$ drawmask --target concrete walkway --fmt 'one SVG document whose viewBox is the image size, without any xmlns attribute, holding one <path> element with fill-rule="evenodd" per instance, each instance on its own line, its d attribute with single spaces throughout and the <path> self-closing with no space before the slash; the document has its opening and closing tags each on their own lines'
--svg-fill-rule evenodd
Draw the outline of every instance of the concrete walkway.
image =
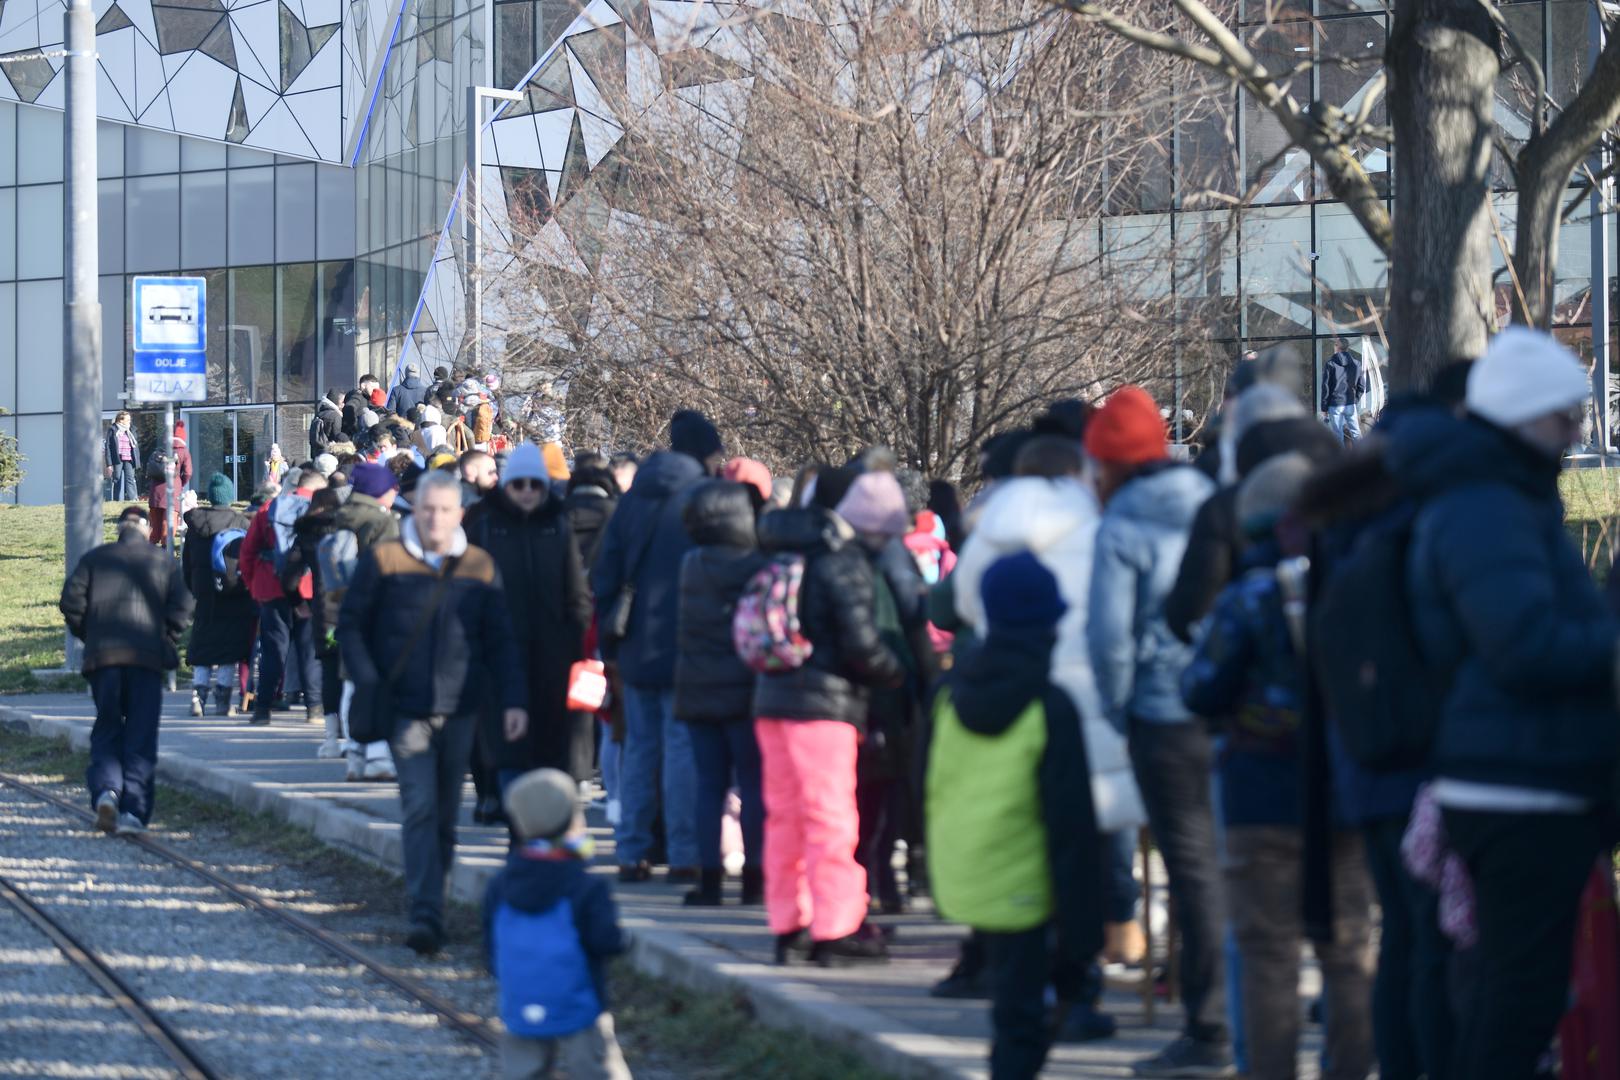
<svg viewBox="0 0 1620 1080">
<path fill-rule="evenodd" d="M 987 1003 L 933 1000 L 926 989 L 948 971 L 963 930 L 936 920 L 928 910 L 880 921 L 896 928 L 891 965 L 870 968 L 831 970 L 771 966 L 772 944 L 762 909 L 735 906 L 736 884 L 728 883 L 728 906 L 718 909 L 684 909 L 678 888 L 655 882 L 615 888 L 623 920 L 635 935 L 634 964 L 645 970 L 700 989 L 743 993 L 768 1024 L 799 1027 L 851 1047 L 883 1069 L 905 1077 L 984 1077 L 989 1031 Z M 400 866 L 399 807 L 394 784 L 344 783 L 342 762 L 316 760 L 321 729 L 283 714 L 268 728 L 251 728 L 241 719 L 188 717 L 188 694 L 166 694 L 159 775 L 217 793 L 246 808 L 267 812 L 308 827 L 321 838 L 396 869 Z M 1130 1061 L 1163 1045 L 1174 1035 L 1179 1009 L 1159 1007 L 1156 1026 L 1146 1026 L 1140 998 L 1110 991 L 1104 1006 L 1120 1023 L 1120 1035 L 1105 1042 L 1057 1047 L 1044 1075 L 1056 1078 L 1128 1076 Z M 0 698 L 0 721 L 23 722 L 37 734 L 68 738 L 85 748 L 94 711 L 87 695 L 54 694 Z M 473 790 L 467 785 L 459 852 L 452 888 L 456 896 L 476 903 L 505 853 L 505 830 L 470 825 Z M 612 874 L 610 831 L 596 818 L 599 872 Z"/>
</svg>

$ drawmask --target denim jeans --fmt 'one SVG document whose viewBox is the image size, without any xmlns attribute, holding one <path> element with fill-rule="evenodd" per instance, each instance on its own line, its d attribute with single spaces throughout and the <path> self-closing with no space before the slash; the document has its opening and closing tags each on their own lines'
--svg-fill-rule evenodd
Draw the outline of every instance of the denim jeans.
<svg viewBox="0 0 1620 1080">
<path fill-rule="evenodd" d="M 1363 436 L 1360 428 L 1358 406 L 1354 404 L 1327 406 L 1324 411 L 1328 414 L 1328 426 L 1342 439 L 1347 436 L 1353 440 L 1359 439 Z"/>
<path fill-rule="evenodd" d="M 297 617 L 291 602 L 284 598 L 260 604 L 260 637 L 261 649 L 256 707 L 267 709 L 277 696 L 290 655 L 301 676 L 300 687 L 318 689 L 321 685 L 319 669 L 314 650 L 313 619 Z"/>
<path fill-rule="evenodd" d="M 624 706 L 626 729 L 620 776 L 621 821 L 616 830 L 617 860 L 620 865 L 633 865 L 649 856 L 661 792 L 669 866 L 674 867 L 696 867 L 700 860 L 695 819 L 696 780 L 689 726 L 673 718 L 673 689 L 625 686 Z"/>
<path fill-rule="evenodd" d="M 617 826 L 619 817 L 618 802 L 620 796 L 623 744 L 613 741 L 611 724 L 599 724 L 599 757 L 601 780 L 605 799 L 609 806 L 608 823 Z"/>
<path fill-rule="evenodd" d="M 1104 910 L 1106 922 L 1125 923 L 1135 919 L 1140 890 L 1134 875 L 1134 856 L 1137 845 L 1137 835 L 1134 829 L 1123 829 L 1103 837 L 1103 875 L 1105 898 Z"/>
<path fill-rule="evenodd" d="M 991 991 L 993 1035 L 990 1059 L 990 1080 L 1037 1080 L 1050 1044 L 1044 995 L 1051 968 L 1048 925 L 1017 932 L 987 932 L 983 934 L 988 960 L 988 978 Z"/>
<path fill-rule="evenodd" d="M 1197 721 L 1163 723 L 1131 719 L 1128 749 L 1157 846 L 1165 863 L 1173 909 L 1182 940 L 1180 986 L 1185 1015 L 1185 1033 L 1200 1042 L 1227 1044 L 1230 1038 L 1225 1000 L 1223 941 L 1227 923 L 1225 893 L 1218 863 L 1211 785 L 1213 759 L 1210 738 Z"/>
<path fill-rule="evenodd" d="M 162 674 L 154 670 L 130 666 L 113 666 L 97 668 L 87 674 L 97 711 L 90 742 L 91 761 L 86 776 L 92 806 L 102 791 L 119 792 L 121 812 L 132 814 L 144 824 L 150 821 L 153 805 L 153 785 L 162 699 Z"/>
<path fill-rule="evenodd" d="M 760 752 L 751 720 L 741 719 L 728 723 L 695 723 L 688 725 L 696 769 L 694 821 L 701 868 L 722 869 L 721 837 L 726 796 L 734 781 L 739 791 L 745 860 L 748 865 L 762 867 L 764 818 Z"/>
<path fill-rule="evenodd" d="M 390 743 L 397 775 L 402 812 L 402 842 L 406 885 L 409 896 L 409 922 L 414 926 L 425 926 L 443 934 L 446 884 L 453 865 L 458 820 L 476 720 L 473 715 L 401 719 Z"/>
<path fill-rule="evenodd" d="M 132 501 L 138 499 L 138 487 L 135 467 L 131 461 L 120 461 L 114 465 L 112 480 L 112 501 Z"/>
<path fill-rule="evenodd" d="M 1431 1080 L 1448 1080 L 1455 1025 L 1448 976 L 1453 948 L 1438 924 L 1438 893 L 1411 877 L 1402 863 L 1400 846 L 1408 821 L 1405 815 L 1377 820 L 1361 826 L 1366 854 L 1382 912 L 1378 968 L 1373 991 L 1374 1036 L 1381 1080 L 1414 1080 L 1425 1075 Z"/>
</svg>

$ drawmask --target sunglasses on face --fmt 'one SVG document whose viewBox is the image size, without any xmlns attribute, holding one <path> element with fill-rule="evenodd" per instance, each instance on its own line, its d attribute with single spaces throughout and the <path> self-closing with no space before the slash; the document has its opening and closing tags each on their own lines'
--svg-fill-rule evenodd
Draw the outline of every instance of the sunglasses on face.
<svg viewBox="0 0 1620 1080">
<path fill-rule="evenodd" d="M 519 478 L 508 482 L 508 486 L 515 491 L 534 490 L 542 490 L 545 486 L 543 481 L 537 479 L 525 478 Z"/>
</svg>

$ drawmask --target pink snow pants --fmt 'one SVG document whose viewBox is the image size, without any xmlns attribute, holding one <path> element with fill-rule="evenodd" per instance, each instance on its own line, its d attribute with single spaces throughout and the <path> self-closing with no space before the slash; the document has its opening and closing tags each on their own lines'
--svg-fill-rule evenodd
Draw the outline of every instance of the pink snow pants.
<svg viewBox="0 0 1620 1080">
<path fill-rule="evenodd" d="M 762 757 L 765 808 L 764 883 L 768 922 L 773 933 L 781 935 L 808 928 L 814 941 L 831 941 L 854 933 L 866 919 L 868 904 L 866 872 L 855 858 L 859 828 L 856 794 L 858 735 L 854 725 L 834 720 L 781 720 L 761 718 L 754 723 Z"/>
</svg>

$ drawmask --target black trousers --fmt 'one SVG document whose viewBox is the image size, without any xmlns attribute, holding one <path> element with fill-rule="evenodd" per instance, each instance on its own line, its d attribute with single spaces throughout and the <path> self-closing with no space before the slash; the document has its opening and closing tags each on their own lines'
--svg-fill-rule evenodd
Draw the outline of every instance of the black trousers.
<svg viewBox="0 0 1620 1080">
<path fill-rule="evenodd" d="M 1048 926 L 1042 925 L 1033 929 L 1012 933 L 982 932 L 989 968 L 988 972 L 992 999 L 993 1038 L 990 1059 L 992 1080 L 1036 1080 L 1051 1044 L 1051 1033 L 1048 1027 L 1044 995 L 1051 967 L 1048 943 Z"/>
<path fill-rule="evenodd" d="M 1165 863 L 1175 918 L 1181 933 L 1180 989 L 1184 1006 L 1186 1034 L 1198 1041 L 1224 1044 L 1229 1041 L 1224 979 L 1225 895 L 1217 856 L 1211 788 L 1212 744 L 1201 723 L 1158 723 L 1132 719 L 1129 734 L 1130 755 L 1154 839 Z"/>
<path fill-rule="evenodd" d="M 1470 961 L 1473 974 L 1461 1005 L 1451 1074 L 1469 1080 L 1523 1080 L 1534 1075 L 1536 1061 L 1548 1047 L 1566 1005 L 1579 898 L 1596 858 L 1605 845 L 1605 832 L 1596 814 L 1511 814 L 1446 810 L 1443 821 L 1452 847 L 1465 862 L 1474 885 L 1478 941 Z"/>
<path fill-rule="evenodd" d="M 1366 823 L 1362 828 L 1366 855 L 1382 913 L 1378 967 L 1373 994 L 1374 1038 L 1381 1080 L 1448 1080 L 1455 1026 L 1449 980 L 1452 947 L 1438 923 L 1438 894 L 1406 872 L 1399 848 L 1409 819 L 1403 815 Z"/>
</svg>

